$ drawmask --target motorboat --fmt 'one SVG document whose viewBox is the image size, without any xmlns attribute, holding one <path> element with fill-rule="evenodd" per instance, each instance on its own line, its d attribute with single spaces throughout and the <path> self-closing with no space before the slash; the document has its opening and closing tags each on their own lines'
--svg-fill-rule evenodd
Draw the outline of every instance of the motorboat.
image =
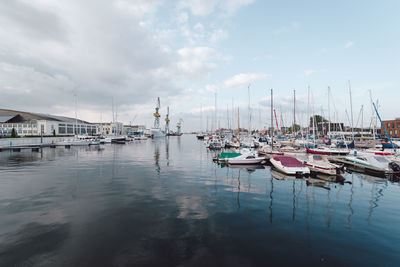
<svg viewBox="0 0 400 267">
<path fill-rule="evenodd" d="M 212 139 L 207 142 L 206 148 L 207 146 L 210 149 L 221 149 L 225 146 L 224 145 L 222 141 L 215 138 Z"/>
<path fill-rule="evenodd" d="M 326 157 L 321 155 L 317 155 L 313 154 L 314 155 L 309 155 L 307 160 L 303 162 L 310 170 L 311 171 L 315 173 L 321 173 L 327 175 L 334 176 L 343 174 L 344 172 L 342 168 L 336 164 L 330 163 Z"/>
<path fill-rule="evenodd" d="M 306 152 L 309 154 L 325 155 L 332 156 L 345 156 L 349 155 L 350 151 L 346 149 L 334 149 L 327 147 L 310 148 L 306 147 Z"/>
<path fill-rule="evenodd" d="M 295 158 L 294 157 L 284 156 L 277 156 L 270 159 L 271 164 L 279 171 L 283 172 L 285 174 L 292 175 L 296 175 L 296 177 L 304 177 L 302 176 L 308 177 L 310 174 L 310 169 L 301 162 Z"/>
<path fill-rule="evenodd" d="M 279 151 L 285 153 L 285 154 L 287 153 L 291 154 L 292 153 L 306 153 L 306 150 L 304 148 L 300 148 L 291 146 L 284 146 L 279 149 Z"/>
<path fill-rule="evenodd" d="M 271 148 L 271 146 L 267 145 L 266 146 L 262 146 L 258 151 L 259 155 L 264 155 L 265 157 L 265 158 L 269 159 L 276 156 L 283 156 L 284 154 L 284 153 L 278 150 Z"/>
<path fill-rule="evenodd" d="M 400 174 L 400 167 L 398 163 L 392 161 L 390 157 L 376 155 L 372 154 L 364 153 L 357 153 L 353 156 L 348 156 L 345 158 L 345 162 L 355 167 L 366 171 L 367 172 L 373 172 L 387 174 Z"/>
<path fill-rule="evenodd" d="M 264 157 L 260 157 L 253 151 L 243 150 L 235 157 L 228 157 L 226 160 L 226 162 L 230 165 L 244 165 L 248 164 L 250 165 L 261 164 L 265 159 Z"/>
<path fill-rule="evenodd" d="M 196 138 L 199 140 L 204 140 L 205 135 L 202 133 L 200 133 L 196 135 Z"/>
<path fill-rule="evenodd" d="M 135 141 L 140 140 L 147 140 L 148 138 L 146 136 L 142 135 L 137 135 L 133 137 L 134 142 Z"/>
</svg>

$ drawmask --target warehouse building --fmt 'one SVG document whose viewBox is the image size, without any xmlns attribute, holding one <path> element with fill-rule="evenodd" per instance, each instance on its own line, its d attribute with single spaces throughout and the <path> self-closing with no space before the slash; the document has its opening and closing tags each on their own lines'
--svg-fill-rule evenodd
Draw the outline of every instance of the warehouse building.
<svg viewBox="0 0 400 267">
<path fill-rule="evenodd" d="M 13 128 L 16 133 L 19 136 L 51 135 L 78 135 L 76 134 L 85 135 L 95 135 L 100 133 L 100 125 L 87 122 L 82 120 L 61 116 L 57 116 L 46 114 L 31 113 L 27 112 L 3 109 L 0 109 L 0 136 L 10 136 Z"/>
<path fill-rule="evenodd" d="M 388 133 L 390 137 L 400 138 L 400 118 L 397 118 L 393 120 L 388 120 L 382 121 L 381 128 L 381 133 L 383 134 L 384 132 L 383 125 L 385 126 Z"/>
</svg>

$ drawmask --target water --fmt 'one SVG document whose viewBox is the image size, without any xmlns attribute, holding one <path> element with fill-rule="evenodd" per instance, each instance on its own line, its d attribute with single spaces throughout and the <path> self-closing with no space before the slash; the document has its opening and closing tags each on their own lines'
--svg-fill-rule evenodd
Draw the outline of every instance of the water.
<svg viewBox="0 0 400 267">
<path fill-rule="evenodd" d="M 108 145 L 102 150 L 84 147 L 44 149 L 43 153 L 31 152 L 0 152 L 0 266 L 252 266 L 308 264 L 326 266 L 343 265 L 398 266 L 400 261 L 400 227 L 399 183 L 354 173 L 344 175 L 352 184 L 339 184 L 331 183 L 308 185 L 305 180 L 279 180 L 272 178 L 270 167 L 254 170 L 221 167 L 212 163 L 212 156 L 194 136 L 184 136 L 155 141 L 149 140 L 123 145 Z"/>
</svg>

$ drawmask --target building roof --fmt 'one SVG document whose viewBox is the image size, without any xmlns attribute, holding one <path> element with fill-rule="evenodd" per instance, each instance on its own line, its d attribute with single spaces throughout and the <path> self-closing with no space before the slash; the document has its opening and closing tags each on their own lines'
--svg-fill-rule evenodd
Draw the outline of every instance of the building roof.
<svg viewBox="0 0 400 267">
<path fill-rule="evenodd" d="M 19 114 L 0 114 L 0 123 L 6 123 L 10 120 L 16 117 Z"/>
<path fill-rule="evenodd" d="M 19 111 L 3 109 L 0 109 L 0 116 L 4 116 L 5 119 L 7 115 L 8 116 L 13 115 L 15 116 L 11 118 L 13 118 L 18 115 L 22 116 L 21 122 L 33 120 L 46 120 L 63 122 L 70 123 L 75 123 L 77 120 L 77 123 L 84 124 L 91 124 L 89 122 L 73 118 L 71 118 L 63 116 L 57 116 L 48 114 L 34 113 Z M 2 120 L 1 118 L 0 121 Z"/>
</svg>

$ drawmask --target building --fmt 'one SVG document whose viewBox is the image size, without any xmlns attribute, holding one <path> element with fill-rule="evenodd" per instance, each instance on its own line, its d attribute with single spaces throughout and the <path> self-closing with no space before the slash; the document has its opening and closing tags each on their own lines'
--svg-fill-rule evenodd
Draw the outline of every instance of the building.
<svg viewBox="0 0 400 267">
<path fill-rule="evenodd" d="M 397 119 L 391 120 L 382 121 L 382 123 L 380 131 L 381 134 L 384 134 L 385 132 L 383 128 L 383 124 L 385 126 L 388 133 L 390 137 L 394 137 L 396 138 L 400 137 L 400 118 L 395 118 Z"/>
<path fill-rule="evenodd" d="M 100 125 L 87 122 L 82 120 L 61 116 L 57 116 L 46 114 L 33 113 L 13 110 L 0 109 L 0 136 L 10 136 L 13 128 L 18 136 L 28 136 L 49 135 L 65 135 L 63 136 L 81 134 L 95 135 L 99 133 Z"/>
<path fill-rule="evenodd" d="M 143 125 L 123 125 L 123 135 L 131 135 L 135 133 L 135 132 L 138 133 L 138 132 L 143 133 L 146 129 L 147 128 Z"/>
<path fill-rule="evenodd" d="M 111 122 L 109 123 L 101 123 L 100 126 L 100 134 L 105 135 L 122 135 L 123 131 L 123 123 L 119 122 Z"/>
</svg>

